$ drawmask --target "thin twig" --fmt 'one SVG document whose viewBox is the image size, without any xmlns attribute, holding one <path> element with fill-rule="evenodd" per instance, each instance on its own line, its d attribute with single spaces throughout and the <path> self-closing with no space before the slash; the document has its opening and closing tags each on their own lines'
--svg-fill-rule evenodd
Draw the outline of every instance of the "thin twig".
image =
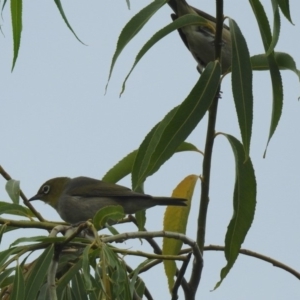
<svg viewBox="0 0 300 300">
<path fill-rule="evenodd" d="M 177 300 L 178 298 L 178 290 L 180 286 L 185 273 L 187 269 L 188 265 L 189 264 L 192 253 L 190 252 L 187 257 L 187 260 L 183 262 L 181 269 L 177 272 L 177 278 L 174 284 L 172 291 L 172 300 Z"/>
<path fill-rule="evenodd" d="M 250 250 L 245 249 L 241 249 L 240 248 L 239 253 L 242 254 L 249 256 L 254 257 L 272 264 L 274 266 L 282 269 L 290 273 L 300 280 L 300 273 L 288 266 L 274 259 L 269 257 Z M 224 251 L 226 247 L 222 246 L 214 245 L 208 245 L 210 246 L 205 246 L 204 250 L 207 251 Z"/>
<path fill-rule="evenodd" d="M 20 195 L 23 200 L 23 202 L 32 212 L 41 222 L 45 222 L 46 220 L 42 217 L 40 213 L 39 214 L 28 200 L 24 193 L 23 193 L 21 189 L 20 190 Z M 0 166 L 0 173 L 7 181 L 12 179 L 10 175 L 5 171 L 1 165 Z"/>
</svg>

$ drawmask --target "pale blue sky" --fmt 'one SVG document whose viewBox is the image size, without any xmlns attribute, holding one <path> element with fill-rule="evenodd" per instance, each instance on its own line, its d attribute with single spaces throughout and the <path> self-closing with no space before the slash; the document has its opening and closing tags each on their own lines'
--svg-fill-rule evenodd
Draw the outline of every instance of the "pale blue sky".
<svg viewBox="0 0 300 300">
<path fill-rule="evenodd" d="M 100 178 L 117 162 L 139 145 L 147 133 L 167 112 L 184 99 L 197 80 L 196 63 L 182 43 L 177 33 L 171 34 L 152 49 L 139 64 L 129 79 L 125 93 L 119 98 L 122 81 L 129 70 L 139 49 L 158 29 L 170 22 L 170 9 L 167 5 L 156 14 L 126 49 L 117 63 L 106 96 L 104 90 L 112 57 L 119 33 L 129 19 L 150 1 L 131 1 L 131 10 L 127 9 L 125 1 L 63 1 L 65 12 L 76 33 L 89 46 L 84 46 L 77 41 L 66 26 L 53 2 L 37 1 L 24 2 L 23 32 L 19 57 L 14 72 L 10 73 L 12 58 L 11 24 L 8 6 L 4 10 L 1 24 L 4 35 L 0 36 L 0 72 L 1 90 L 0 131 L 1 149 L 0 162 L 13 178 L 21 180 L 21 186 L 27 197 L 32 196 L 43 182 L 51 177 L 64 176 L 75 177 L 81 175 Z M 257 206 L 255 219 L 243 247 L 270 256 L 300 271 L 299 253 L 300 205 L 300 142 L 299 138 L 300 118 L 300 86 L 297 78 L 292 72 L 282 72 L 284 87 L 284 106 L 281 122 L 269 146 L 266 159 L 262 158 L 267 140 L 271 111 L 270 75 L 266 72 L 254 73 L 254 121 L 251 153 L 258 184 Z M 217 291 L 210 292 L 219 278 L 220 270 L 226 263 L 222 252 L 206 252 L 203 276 L 198 292 L 198 298 L 215 300 L 290 299 L 300 299 L 300 282 L 291 275 L 264 262 L 248 257 L 240 256 L 233 269 Z M 208 219 L 206 244 L 223 244 L 225 232 L 232 214 L 232 198 L 234 179 L 234 164 L 231 149 L 225 138 L 218 136 L 213 153 L 212 188 Z M 201 156 L 194 153 L 185 153 L 176 155 L 161 168 L 158 173 L 148 179 L 145 186 L 147 194 L 169 196 L 176 185 L 188 174 L 201 174 Z M 236 20 L 247 40 L 251 55 L 261 53 L 263 49 L 258 30 L 249 3 L 245 1 L 225 1 L 225 14 Z M 291 0 L 291 11 L 295 26 L 290 25 L 283 17 L 281 38 L 276 50 L 290 53 L 300 67 L 299 23 L 296 16 L 300 10 L 299 0 Z M 230 87 L 230 75 L 223 82 L 216 130 L 228 133 L 240 138 Z M 168 293 L 164 276 L 157 276 L 163 270 L 159 267 L 142 276 L 152 292 L 155 299 L 168 299 Z M 157 207 L 148 211 L 148 230 L 162 229 L 163 207 Z M 199 185 L 195 194 L 187 235 L 195 239 L 199 192 Z M 206 117 L 188 140 L 203 150 L 206 124 Z M 35 207 L 48 219 L 61 220 L 54 210 L 40 202 L 34 202 Z M 205 0 L 199 1 L 195 0 L 188 2 L 214 15 L 214 1 Z M 6 181 L 0 178 L 0 201 L 8 200 L 4 186 Z M 17 237 L 11 236 L 3 239 L 1 250 Z M 130 177 L 120 182 L 130 187 Z M 43 230 L 29 234 L 46 234 Z M 125 248 L 130 247 L 133 243 L 126 243 Z M 268 0 L 268 6 L 269 17 L 271 10 Z M 139 241 L 134 246 L 141 248 Z"/>
</svg>

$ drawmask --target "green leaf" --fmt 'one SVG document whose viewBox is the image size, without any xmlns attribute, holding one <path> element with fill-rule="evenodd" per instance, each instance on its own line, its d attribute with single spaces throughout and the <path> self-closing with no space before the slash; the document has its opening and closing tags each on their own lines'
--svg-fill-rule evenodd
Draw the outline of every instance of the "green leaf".
<svg viewBox="0 0 300 300">
<path fill-rule="evenodd" d="M 114 166 L 106 173 L 102 179 L 103 181 L 108 182 L 115 183 L 117 182 L 131 173 L 133 164 L 136 156 L 137 150 L 134 150 L 126 156 Z"/>
<path fill-rule="evenodd" d="M 293 23 L 291 19 L 289 4 L 289 0 L 277 0 L 279 6 L 282 12 L 287 19 L 293 24 Z"/>
<path fill-rule="evenodd" d="M 26 279 L 25 286 L 26 286 L 25 293 L 25 298 L 26 300 L 30 300 L 35 299 L 38 293 L 40 288 L 44 282 L 48 269 L 49 266 L 53 257 L 54 248 L 53 244 L 47 248 L 45 250 L 35 262 L 34 267 L 30 270 L 30 274 L 29 275 Z"/>
<path fill-rule="evenodd" d="M 93 219 L 93 223 L 95 226 L 97 230 L 99 230 L 104 227 L 104 226 L 109 220 L 116 221 L 117 221 L 125 217 L 125 214 L 122 206 L 118 205 L 110 205 L 98 210 Z"/>
<path fill-rule="evenodd" d="M 0 287 L 3 288 L 3 286 L 4 288 L 3 281 L 7 279 L 10 274 L 14 271 L 15 271 L 15 267 L 13 267 L 8 269 L 7 269 L 2 272 L 1 271 L 0 278 Z"/>
<path fill-rule="evenodd" d="M 274 52 L 269 53 L 269 49 L 272 41 L 271 31 L 267 17 L 263 7 L 259 1 L 260 0 L 250 0 L 251 4 L 258 23 L 261 35 L 265 50 L 269 55 L 267 57 L 272 83 L 273 99 L 273 103 L 271 121 L 268 140 L 264 154 L 265 157 L 267 148 L 271 138 L 275 132 L 277 126 L 279 122 L 281 116 L 283 103 L 283 89 L 280 71 L 277 65 Z"/>
<path fill-rule="evenodd" d="M 225 257 L 227 261 L 227 265 L 221 270 L 220 281 L 216 284 L 215 289 L 219 286 L 227 275 L 237 259 L 240 249 L 254 218 L 256 203 L 256 181 L 253 167 L 250 157 L 245 163 L 244 158 L 244 150 L 240 142 L 234 137 L 227 134 L 223 134 L 228 140 L 232 148 L 235 160 L 236 170 L 236 176 L 233 200 L 233 215 L 228 227 L 225 239 Z"/>
<path fill-rule="evenodd" d="M 20 181 L 15 180 L 11 179 L 9 180 L 8 180 L 5 187 L 7 192 L 9 196 L 13 202 L 15 204 L 19 204 L 20 188 Z"/>
<path fill-rule="evenodd" d="M 149 20 L 168 0 L 155 0 L 145 7 L 132 18 L 125 26 L 121 32 L 117 43 L 117 47 L 113 56 L 109 73 L 107 84 L 105 90 L 107 90 L 108 84 L 110 80 L 114 66 L 119 56 L 125 47 L 133 38 L 143 27 Z"/>
<path fill-rule="evenodd" d="M 252 129 L 253 115 L 253 105 L 252 82 L 252 72 L 249 52 L 247 46 L 246 42 L 238 26 L 234 20 L 230 19 L 229 21 L 230 27 L 232 46 L 232 87 L 235 105 L 237 113 L 243 144 L 245 151 L 245 159 L 247 160 L 249 156 Z"/>
<path fill-rule="evenodd" d="M 135 217 L 137 222 L 138 230 L 140 231 L 144 231 L 145 226 L 147 218 L 146 217 L 146 210 L 140 210 L 135 213 Z"/>
<path fill-rule="evenodd" d="M 274 52 L 275 46 L 276 46 L 279 39 L 280 31 L 280 18 L 279 9 L 278 5 L 277 0 L 272 0 L 273 13 L 274 17 L 273 26 L 273 31 L 272 40 L 270 44 L 269 48 L 266 52 L 266 54 L 267 56 Z"/>
<path fill-rule="evenodd" d="M 275 60 L 274 55 L 269 55 L 268 59 L 270 70 L 272 84 L 273 98 L 273 103 L 272 110 L 271 121 L 268 139 L 264 155 L 265 158 L 266 154 L 267 148 L 272 137 L 275 132 L 276 129 L 280 119 L 282 113 L 283 101 L 283 87 L 282 82 L 281 75 Z"/>
<path fill-rule="evenodd" d="M 89 256 L 89 254 L 91 247 L 91 245 L 89 245 L 84 249 L 83 254 L 83 259 L 82 264 L 83 276 L 86 290 L 88 291 L 92 290 L 92 284 L 90 278 L 91 274 L 90 276 Z"/>
<path fill-rule="evenodd" d="M 185 15 L 177 19 L 154 34 L 146 43 L 142 48 L 137 55 L 134 63 L 131 69 L 125 79 L 123 83 L 122 88 L 120 95 L 124 92 L 127 80 L 135 67 L 145 54 L 159 41 L 167 35 L 177 29 L 186 26 L 192 25 L 196 25 L 200 26 L 203 25 L 207 25 L 207 20 L 202 17 L 198 15 L 194 15 L 188 14 L 190 15 Z"/>
<path fill-rule="evenodd" d="M 11 214 L 21 216 L 29 217 L 33 217 L 34 216 L 31 210 L 26 207 L 17 204 L 13 204 L 5 202 L 0 202 L 0 215 L 3 214 Z"/>
<path fill-rule="evenodd" d="M 22 27 L 22 0 L 11 0 L 11 9 L 12 29 L 13 33 L 14 53 L 12 68 L 12 72 L 13 71 L 18 55 L 20 46 Z"/>
<path fill-rule="evenodd" d="M 57 298 L 59 299 L 64 300 L 74 300 L 72 293 L 72 291 L 70 286 L 66 286 L 63 291 L 61 298 Z"/>
<path fill-rule="evenodd" d="M 73 278 L 72 279 L 72 291 L 74 295 L 76 300 L 88 300 L 87 293 L 85 289 L 84 282 L 82 277 L 80 273 L 81 272 L 77 272 Z"/>
<path fill-rule="evenodd" d="M 102 179 L 103 181 L 108 182 L 115 183 L 119 181 L 131 173 L 132 169 L 138 150 L 134 150 L 122 159 L 106 173 Z M 177 148 L 176 153 L 180 152 L 189 151 L 194 151 L 203 154 L 203 152 L 199 150 L 196 146 L 192 144 L 187 142 L 184 142 Z"/>
<path fill-rule="evenodd" d="M 9 299 L 12 300 L 21 300 L 25 299 L 25 285 L 24 278 L 22 273 L 22 269 L 18 264 L 16 267 L 16 272 L 14 277 L 13 288 L 12 293 Z"/>
<path fill-rule="evenodd" d="M 79 38 L 74 31 L 69 23 L 65 14 L 60 0 L 54 0 L 55 4 L 56 4 L 59 11 L 61 15 L 67 26 L 74 35 L 79 42 L 85 45 Z"/>
<path fill-rule="evenodd" d="M 295 73 L 298 77 L 298 78 L 300 82 L 300 72 L 297 68 L 296 64 L 294 60 L 289 54 L 281 52 L 275 52 L 274 55 L 276 62 L 276 63 L 280 70 L 289 70 Z M 270 70 L 268 60 L 265 54 L 258 54 L 260 55 L 255 55 L 251 57 L 251 62 L 253 70 L 261 71 Z"/>
<path fill-rule="evenodd" d="M 1 243 L 3 234 L 6 232 L 7 226 L 6 224 L 2 224 L 4 225 L 0 225 L 0 245 Z"/>
<path fill-rule="evenodd" d="M 189 215 L 190 211 L 192 198 L 194 190 L 196 183 L 199 179 L 199 175 L 189 175 L 180 182 L 177 186 L 173 192 L 172 197 L 184 198 L 188 200 L 186 207 L 179 207 L 171 206 L 167 207 L 164 217 L 164 226 L 163 230 L 166 231 L 176 232 L 185 234 Z M 180 250 L 182 246 L 182 241 L 178 239 L 163 238 L 163 245 L 162 250 L 163 254 L 168 255 L 177 255 Z M 176 273 L 176 265 L 175 261 L 171 260 L 163 260 L 165 272 L 168 280 L 169 291 L 171 291 L 174 285 L 174 277 Z"/>
<path fill-rule="evenodd" d="M 129 286 L 131 295 L 131 300 L 133 297 L 133 293 L 135 289 L 138 289 L 137 293 L 141 298 L 144 292 L 145 286 L 143 282 L 139 277 L 138 279 L 138 275 L 141 269 L 145 267 L 148 263 L 152 261 L 153 260 L 148 259 L 146 260 L 137 266 L 137 267 L 130 275 L 131 278 Z"/>
<path fill-rule="evenodd" d="M 19 253 L 21 250 L 22 252 L 22 247 L 14 247 L 10 248 L 0 252 L 0 272 L 2 272 L 3 265 L 10 256 L 14 254 Z"/>
<path fill-rule="evenodd" d="M 36 242 L 51 243 L 62 242 L 66 240 L 66 237 L 57 237 L 39 236 L 32 236 L 34 237 L 24 238 L 19 238 L 12 243 L 11 246 L 17 245 L 17 244 L 21 243 Z"/>
<path fill-rule="evenodd" d="M 71 265 L 73 266 L 58 280 L 57 285 L 57 295 L 58 299 L 61 299 L 62 295 L 63 292 L 68 283 L 73 279 L 76 274 L 82 267 L 82 259 L 83 258 L 79 259 L 77 263 Z"/>
<path fill-rule="evenodd" d="M 132 185 L 134 190 L 141 186 L 147 177 L 157 171 L 163 163 L 164 163 L 171 157 L 181 144 L 190 134 L 201 120 L 210 106 L 216 94 L 220 80 L 221 70 L 218 62 L 210 62 L 189 95 L 181 104 L 169 112 L 162 121 L 157 124 L 148 134 L 140 146 L 136 157 L 132 172 Z"/>
</svg>

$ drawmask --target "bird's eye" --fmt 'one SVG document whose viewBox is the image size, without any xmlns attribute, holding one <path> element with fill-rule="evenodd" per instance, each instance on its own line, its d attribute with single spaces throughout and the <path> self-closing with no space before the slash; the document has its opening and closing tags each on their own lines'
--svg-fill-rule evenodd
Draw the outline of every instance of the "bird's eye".
<svg viewBox="0 0 300 300">
<path fill-rule="evenodd" d="M 45 185 L 42 187 L 42 191 L 44 194 L 48 194 L 50 190 L 50 186 L 49 185 Z"/>
</svg>

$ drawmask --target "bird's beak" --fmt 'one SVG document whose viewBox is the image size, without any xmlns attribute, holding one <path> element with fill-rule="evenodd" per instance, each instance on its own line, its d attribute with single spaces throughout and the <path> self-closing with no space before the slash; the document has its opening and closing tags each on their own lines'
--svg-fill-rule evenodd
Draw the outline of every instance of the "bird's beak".
<svg viewBox="0 0 300 300">
<path fill-rule="evenodd" d="M 29 199 L 27 200 L 29 201 L 40 200 L 41 195 L 37 194 L 36 195 L 32 197 Z"/>
</svg>

